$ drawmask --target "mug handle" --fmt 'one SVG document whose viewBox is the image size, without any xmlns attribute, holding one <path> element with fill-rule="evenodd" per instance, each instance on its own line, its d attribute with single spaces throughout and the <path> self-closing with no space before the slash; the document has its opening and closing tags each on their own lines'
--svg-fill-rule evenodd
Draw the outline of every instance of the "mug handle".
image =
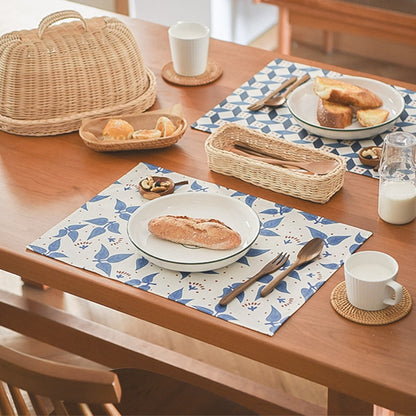
<svg viewBox="0 0 416 416">
<path fill-rule="evenodd" d="M 395 296 L 395 298 L 387 298 L 383 300 L 383 304 L 384 303 L 388 305 L 396 305 L 401 301 L 403 294 L 403 290 L 402 285 L 401 285 L 394 280 L 389 281 L 385 284 L 390 287 L 394 292 Z"/>
</svg>

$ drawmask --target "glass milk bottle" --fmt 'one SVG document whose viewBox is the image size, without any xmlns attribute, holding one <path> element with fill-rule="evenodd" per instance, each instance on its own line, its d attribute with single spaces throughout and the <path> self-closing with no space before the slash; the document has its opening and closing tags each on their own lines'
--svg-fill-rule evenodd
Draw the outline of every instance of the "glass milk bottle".
<svg viewBox="0 0 416 416">
<path fill-rule="evenodd" d="M 411 222 L 416 216 L 416 138 L 413 134 L 402 132 L 389 133 L 385 138 L 382 150 L 379 171 L 380 178 L 379 183 L 379 190 L 378 213 L 381 219 L 392 224 L 405 224 Z"/>
</svg>

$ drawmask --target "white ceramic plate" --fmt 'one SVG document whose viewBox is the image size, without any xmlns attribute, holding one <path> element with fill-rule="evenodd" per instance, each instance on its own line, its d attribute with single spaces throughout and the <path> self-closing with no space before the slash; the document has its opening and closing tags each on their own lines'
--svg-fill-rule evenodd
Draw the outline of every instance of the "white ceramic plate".
<svg viewBox="0 0 416 416">
<path fill-rule="evenodd" d="M 326 138 L 342 140 L 356 140 L 368 138 L 383 133 L 391 128 L 404 109 L 405 105 L 404 100 L 400 93 L 392 87 L 379 81 L 367 78 L 344 76 L 340 80 L 366 88 L 379 96 L 383 102 L 383 108 L 389 111 L 389 117 L 384 123 L 371 127 L 362 127 L 354 117 L 352 124 L 346 128 L 342 129 L 332 128 L 321 126 L 317 120 L 317 113 L 318 97 L 313 90 L 313 80 L 308 82 L 294 90 L 290 95 L 287 102 L 288 108 L 293 116 L 301 126 L 311 133 Z"/>
<path fill-rule="evenodd" d="M 212 193 L 199 193 L 189 192 L 168 195 L 148 202 L 139 208 L 130 218 L 128 225 L 128 235 L 131 240 L 145 258 L 158 266 L 173 270 L 188 272 L 198 272 L 211 270 L 226 266 L 236 261 L 246 253 L 259 235 L 260 223 L 258 216 L 250 207 L 238 200 L 228 196 Z M 241 234 L 242 242 L 239 247 L 229 250 L 215 250 L 203 248 L 190 247 L 157 238 L 148 231 L 148 223 L 151 219 L 163 215 L 183 215 L 198 218 L 214 218 L 223 222 L 228 226 Z"/>
</svg>

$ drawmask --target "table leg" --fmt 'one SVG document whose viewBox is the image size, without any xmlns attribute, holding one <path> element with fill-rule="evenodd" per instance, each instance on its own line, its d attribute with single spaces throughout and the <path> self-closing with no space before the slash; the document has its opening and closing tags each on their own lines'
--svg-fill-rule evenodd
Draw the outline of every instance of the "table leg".
<svg viewBox="0 0 416 416">
<path fill-rule="evenodd" d="M 278 23 L 279 27 L 278 36 L 278 50 L 280 54 L 290 55 L 291 49 L 291 29 L 289 11 L 288 7 L 279 7 L 279 16 Z"/>
<path fill-rule="evenodd" d="M 360 416 L 373 416 L 373 405 L 371 404 L 344 394 L 328 388 L 328 402 L 327 413 L 328 415 L 347 416 L 351 416 L 355 415 Z"/>
<path fill-rule="evenodd" d="M 115 11 L 118 13 L 129 16 L 129 4 L 128 0 L 115 0 L 114 5 L 115 3 Z"/>
<path fill-rule="evenodd" d="M 334 47 L 334 33 L 329 31 L 324 31 L 323 36 L 324 34 L 324 49 L 327 54 L 329 54 L 333 53 Z"/>
</svg>

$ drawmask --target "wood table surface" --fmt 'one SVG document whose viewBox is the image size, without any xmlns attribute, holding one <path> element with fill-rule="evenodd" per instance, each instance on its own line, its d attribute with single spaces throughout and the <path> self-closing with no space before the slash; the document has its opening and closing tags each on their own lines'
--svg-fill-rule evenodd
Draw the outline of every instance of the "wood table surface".
<svg viewBox="0 0 416 416">
<path fill-rule="evenodd" d="M 416 414 L 416 316 L 414 312 L 398 322 L 383 326 L 364 326 L 346 320 L 335 312 L 330 303 L 330 295 L 335 286 L 343 280 L 343 268 L 337 271 L 302 308 L 298 311 L 271 337 L 232 324 L 155 295 L 28 251 L 26 246 L 142 161 L 150 163 L 203 180 L 209 181 L 336 221 L 372 231 L 373 235 L 361 249 L 385 251 L 397 259 L 400 269 L 398 279 L 415 299 L 416 293 L 415 264 L 416 222 L 401 226 L 390 225 L 380 220 L 377 214 L 378 180 L 347 172 L 344 186 L 328 203 L 321 205 L 266 190 L 233 178 L 214 173 L 208 169 L 204 145 L 208 134 L 189 128 L 182 139 L 175 145 L 166 149 L 112 153 L 98 153 L 86 147 L 77 132 L 53 137 L 22 137 L 0 132 L 0 268 L 30 279 L 104 305 L 327 386 L 331 397 L 345 399 L 351 397 L 367 403 L 373 403 L 406 414 Z M 276 53 L 214 40 L 210 43 L 210 56 L 222 66 L 224 75 L 215 83 L 199 87 L 182 87 L 169 84 L 161 78 L 161 69 L 170 59 L 166 27 L 120 16 L 133 32 L 143 53 L 145 63 L 157 76 L 157 100 L 153 108 L 164 108 L 176 103 L 182 103 L 185 117 L 190 125 L 276 57 Z M 35 27 L 43 12 L 26 0 L 15 0 L 12 7 L 1 5 L 0 28 L 13 19 L 17 29 Z M 42 2 L 43 9 L 50 4 L 50 11 L 65 8 L 76 8 L 88 14 L 103 15 L 101 11 L 83 8 L 61 1 Z M 334 69 L 349 75 L 372 76 L 291 57 L 293 61 Z M 415 90 L 415 85 L 383 79 L 388 83 L 399 85 Z M 344 414 L 353 410 L 347 407 Z M 26 10 L 18 15 L 16 10 Z"/>
</svg>

